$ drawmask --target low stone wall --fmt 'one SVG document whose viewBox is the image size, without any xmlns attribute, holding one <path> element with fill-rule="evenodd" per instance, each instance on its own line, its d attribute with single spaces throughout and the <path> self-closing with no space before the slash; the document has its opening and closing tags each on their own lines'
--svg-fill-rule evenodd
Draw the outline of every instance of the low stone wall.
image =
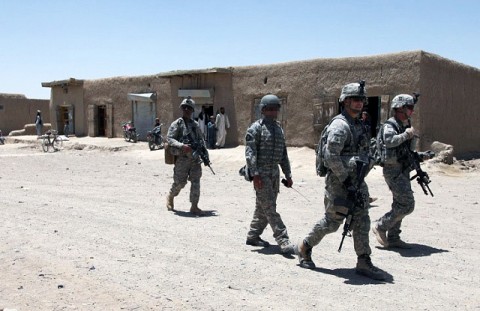
<svg viewBox="0 0 480 311">
<path fill-rule="evenodd" d="M 32 135 L 36 135 L 36 128 L 35 124 L 26 124 L 24 127 L 24 129 L 11 131 L 8 135 L 11 136 L 15 136 Z M 51 130 L 51 123 L 44 123 L 42 131 L 43 132 L 42 134 L 49 130 Z"/>
</svg>

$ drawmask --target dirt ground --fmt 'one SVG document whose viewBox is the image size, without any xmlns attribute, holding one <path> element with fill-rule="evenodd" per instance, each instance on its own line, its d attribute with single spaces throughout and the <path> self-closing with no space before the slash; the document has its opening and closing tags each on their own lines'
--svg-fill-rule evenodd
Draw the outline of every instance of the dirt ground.
<svg viewBox="0 0 480 311">
<path fill-rule="evenodd" d="M 374 263 L 392 276 L 385 282 L 373 281 L 354 273 L 356 259 L 351 238 L 347 238 L 341 253 L 337 252 L 342 230 L 329 235 L 312 251 L 317 270 L 306 270 L 299 267 L 296 257 L 281 255 L 269 227 L 262 237 L 275 245 L 264 249 L 245 245 L 246 234 L 253 213 L 255 196 L 252 185 L 237 174 L 244 161 L 244 147 L 209 151 L 215 176 L 206 167 L 203 172 L 200 207 L 210 212 L 202 218 L 189 215 L 189 183 L 176 200 L 177 213 L 168 212 L 165 207 L 165 197 L 172 181 L 173 167 L 165 164 L 163 151 L 149 151 L 146 143 L 131 144 L 118 139 L 88 138 L 72 138 L 60 152 L 43 153 L 37 140 L 24 138 L 10 139 L 0 147 L 0 238 L 0 309 L 29 310 L 394 310 L 480 310 L 480 278 L 479 251 L 480 227 L 479 160 L 474 160 L 449 166 L 427 163 L 421 166 L 430 174 L 433 197 L 425 195 L 415 182 L 416 210 L 403 221 L 403 239 L 415 245 L 412 250 L 382 250 L 371 233 L 372 258 Z M 302 195 L 292 189 L 282 188 L 278 200 L 278 210 L 288 228 L 292 242 L 303 238 L 323 213 L 324 180 L 314 174 L 314 150 L 306 148 L 289 148 L 295 187 Z M 389 208 L 392 199 L 379 168 L 367 177 L 371 195 L 379 198 L 369 211 L 372 221 L 382 216 Z"/>
</svg>

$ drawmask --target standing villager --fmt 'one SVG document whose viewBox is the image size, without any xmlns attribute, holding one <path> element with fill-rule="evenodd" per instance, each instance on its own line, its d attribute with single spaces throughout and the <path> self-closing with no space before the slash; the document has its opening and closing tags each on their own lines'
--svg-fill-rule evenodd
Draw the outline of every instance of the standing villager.
<svg viewBox="0 0 480 311">
<path fill-rule="evenodd" d="M 212 116 L 210 116 L 210 121 L 208 122 L 207 131 L 207 144 L 209 149 L 213 149 L 215 148 L 216 138 L 216 131 L 215 122 L 215 118 L 212 114 Z"/>
<path fill-rule="evenodd" d="M 391 210 L 375 222 L 372 230 L 376 238 L 380 244 L 387 248 L 399 248 L 410 249 L 411 245 L 402 241 L 400 237 L 402 221 L 404 217 L 412 213 L 414 209 L 415 202 L 410 179 L 411 164 L 408 161 L 407 150 L 414 150 L 415 140 L 416 135 L 415 130 L 410 123 L 410 119 L 414 112 L 414 106 L 417 98 L 407 94 L 401 94 L 394 97 L 392 101 L 393 116 L 384 123 L 380 132 L 379 142 L 382 161 L 384 178 L 393 196 L 393 202 L 391 206 Z M 429 159 L 430 157 L 428 153 L 418 153 L 422 159 Z"/>
<path fill-rule="evenodd" d="M 69 135 L 69 120 L 67 119 L 65 120 L 64 129 L 64 134 L 67 138 Z"/>
<path fill-rule="evenodd" d="M 227 133 L 227 129 L 231 128 L 230 127 L 230 123 L 229 120 L 228 115 L 225 114 L 225 108 L 221 107 L 219 112 L 216 117 L 215 124 L 217 130 L 216 147 L 217 148 L 222 148 L 224 147 Z"/>
<path fill-rule="evenodd" d="M 203 106 L 201 111 L 198 116 L 198 120 L 199 128 L 205 139 L 206 135 L 207 135 L 206 130 L 206 121 L 207 116 L 206 115 L 204 106 Z"/>
<path fill-rule="evenodd" d="M 167 140 L 170 152 L 175 156 L 174 174 L 173 178 L 174 180 L 166 200 L 166 206 L 169 211 L 174 211 L 174 199 L 186 185 L 188 180 L 191 182 L 190 195 L 190 199 L 191 205 L 190 212 L 196 215 L 202 215 L 203 211 L 197 206 L 200 198 L 200 181 L 202 174 L 202 170 L 201 166 L 202 160 L 198 157 L 194 156 L 192 147 L 199 144 L 205 145 L 205 141 L 196 121 L 191 118 L 194 108 L 195 103 L 190 97 L 181 101 L 180 108 L 182 111 L 182 117 L 172 122 L 169 128 L 167 136 Z"/>
<path fill-rule="evenodd" d="M 313 247 L 319 244 L 326 235 L 337 231 L 348 215 L 352 215 L 350 226 L 353 238 L 354 247 L 357 257 L 356 272 L 373 279 L 382 280 L 386 278 L 386 274 L 371 263 L 371 250 L 369 243 L 370 219 L 368 211 L 369 205 L 368 200 L 369 196 L 367 185 L 357 173 L 358 165 L 369 165 L 369 144 L 365 128 L 359 117 L 367 98 L 363 80 L 361 83 L 352 83 L 345 85 L 342 89 L 339 101 L 343 104 L 343 111 L 331 121 L 326 133 L 327 137 L 324 149 L 324 159 L 327 170 L 325 184 L 325 213 L 323 218 L 316 223 L 306 237 L 295 246 L 295 251 L 298 256 L 301 268 L 315 269 L 315 265 L 311 257 Z M 344 202 L 352 204 L 352 189 L 356 196 L 352 207 L 347 208 Z"/>
<path fill-rule="evenodd" d="M 37 136 L 41 136 L 42 135 L 43 123 L 42 117 L 41 115 L 41 111 L 39 110 L 37 110 L 37 112 L 35 120 L 36 132 Z"/>
<path fill-rule="evenodd" d="M 260 105 L 262 114 L 262 118 L 256 121 L 248 128 L 245 139 L 246 143 L 246 148 L 245 153 L 247 166 L 247 170 L 253 177 L 253 183 L 256 194 L 256 203 L 254 213 L 247 236 L 246 245 L 268 247 L 269 243 L 260 237 L 267 225 L 271 226 L 275 240 L 280 247 L 282 253 L 293 253 L 293 247 L 289 239 L 286 227 L 282 220 L 280 215 L 276 210 L 276 202 L 279 190 L 280 179 L 279 164 L 286 178 L 286 186 L 291 187 L 293 183 L 291 173 L 291 169 L 286 147 L 284 133 L 280 125 L 276 120 L 280 106 L 280 102 L 277 96 L 273 95 L 266 95 L 261 100 Z"/>
</svg>

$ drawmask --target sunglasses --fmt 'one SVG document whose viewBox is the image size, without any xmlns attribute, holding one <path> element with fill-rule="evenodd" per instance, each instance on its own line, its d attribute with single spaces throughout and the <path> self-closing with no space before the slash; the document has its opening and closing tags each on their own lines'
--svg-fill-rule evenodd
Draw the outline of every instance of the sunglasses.
<svg viewBox="0 0 480 311">
<path fill-rule="evenodd" d="M 192 110 L 194 109 L 189 106 L 183 106 L 182 109 L 186 111 L 194 111 Z"/>
<path fill-rule="evenodd" d="M 413 111 L 414 110 L 414 106 L 412 105 L 408 105 L 405 107 L 409 110 Z"/>
<path fill-rule="evenodd" d="M 352 101 L 360 101 L 364 102 L 365 100 L 365 98 L 363 97 L 362 97 L 355 96 L 351 97 Z"/>
<path fill-rule="evenodd" d="M 267 111 L 279 111 L 279 107 L 273 106 L 269 106 L 271 107 L 265 107 L 264 110 Z"/>
</svg>

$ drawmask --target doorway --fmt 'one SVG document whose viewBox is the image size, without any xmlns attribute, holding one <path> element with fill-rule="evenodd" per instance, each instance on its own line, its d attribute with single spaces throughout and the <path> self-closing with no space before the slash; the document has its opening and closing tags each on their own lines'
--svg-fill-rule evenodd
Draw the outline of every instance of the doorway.
<svg viewBox="0 0 480 311">
<path fill-rule="evenodd" d="M 73 110 L 73 106 L 69 105 L 65 105 L 67 106 L 58 106 L 57 115 L 57 129 L 59 133 L 63 135 L 68 134 L 74 134 L 74 127 Z"/>
<path fill-rule="evenodd" d="M 368 97 L 368 103 L 365 107 L 364 105 L 363 111 L 365 111 L 368 113 L 370 120 L 370 133 L 371 137 L 376 137 L 378 130 L 377 128 L 380 122 L 379 118 L 380 108 L 380 97 Z"/>
<path fill-rule="evenodd" d="M 104 105 L 99 105 L 101 106 L 97 106 L 97 122 L 98 136 L 103 137 L 107 136 L 106 135 L 106 106 Z"/>
<path fill-rule="evenodd" d="M 381 97 L 377 97 L 373 96 L 374 97 L 367 97 L 367 104 L 364 105 L 363 110 L 367 112 L 369 116 L 370 120 L 370 137 L 376 137 L 380 120 L 379 116 L 380 112 L 381 102 Z M 338 103 L 338 113 L 341 113 L 343 109 L 342 103 Z"/>
</svg>

